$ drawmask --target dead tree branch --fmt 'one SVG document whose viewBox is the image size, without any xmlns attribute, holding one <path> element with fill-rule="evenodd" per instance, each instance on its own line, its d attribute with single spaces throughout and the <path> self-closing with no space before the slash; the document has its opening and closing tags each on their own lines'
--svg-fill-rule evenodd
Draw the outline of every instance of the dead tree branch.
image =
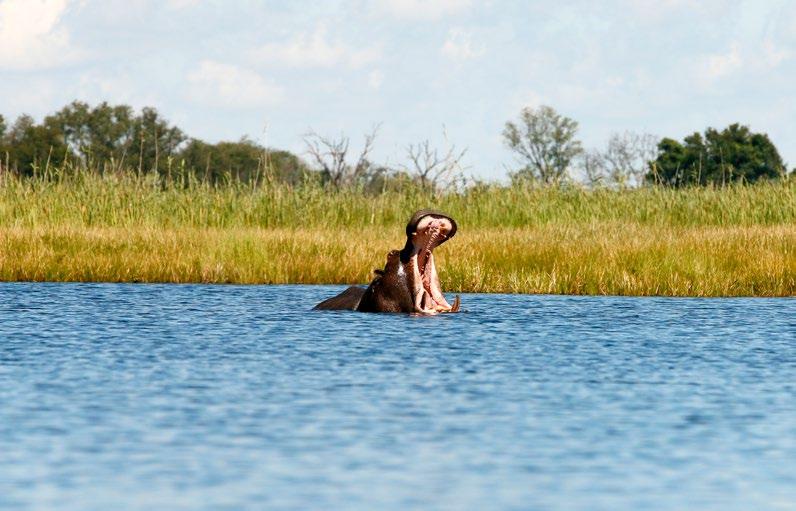
<svg viewBox="0 0 796 511">
<path fill-rule="evenodd" d="M 372 165 L 369 159 L 378 130 L 378 125 L 366 134 L 362 150 L 354 162 L 349 162 L 350 138 L 342 134 L 337 138 L 330 138 L 323 136 L 312 130 L 304 136 L 304 141 L 307 148 L 307 153 L 322 173 L 329 184 L 335 188 L 341 188 L 359 183 L 368 177 L 372 169 Z"/>
<path fill-rule="evenodd" d="M 404 166 L 404 170 L 412 176 L 426 190 L 437 191 L 443 186 L 448 185 L 461 174 L 462 169 L 461 162 L 467 151 L 467 147 L 459 152 L 454 145 L 447 144 L 447 149 L 442 153 L 436 147 L 432 147 L 428 139 L 417 144 L 410 144 L 406 149 L 409 165 Z M 447 143 L 447 134 L 444 135 Z"/>
</svg>

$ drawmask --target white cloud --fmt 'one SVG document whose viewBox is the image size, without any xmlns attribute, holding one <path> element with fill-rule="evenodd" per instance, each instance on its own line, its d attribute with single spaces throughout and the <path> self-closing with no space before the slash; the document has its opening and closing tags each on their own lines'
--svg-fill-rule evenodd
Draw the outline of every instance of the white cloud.
<svg viewBox="0 0 796 511">
<path fill-rule="evenodd" d="M 738 45 L 734 43 L 728 52 L 721 54 L 708 55 L 705 62 L 705 68 L 706 78 L 709 80 L 720 78 L 733 73 L 742 67 L 742 61 Z"/>
<path fill-rule="evenodd" d="M 627 0 L 622 2 L 635 11 L 634 14 L 650 19 L 659 19 L 675 11 L 679 10 L 689 3 L 688 0 Z"/>
<path fill-rule="evenodd" d="M 378 69 L 369 73 L 368 78 L 368 85 L 373 89 L 379 89 L 383 82 L 384 77 L 382 72 Z"/>
<path fill-rule="evenodd" d="M 512 115 L 524 108 L 536 108 L 548 102 L 548 100 L 542 95 L 535 91 L 529 90 L 523 90 L 513 96 L 510 102 L 511 113 Z"/>
<path fill-rule="evenodd" d="M 385 12 L 403 19 L 418 20 L 434 20 L 461 12 L 469 8 L 471 4 L 471 0 L 380 0 L 379 5 L 380 9 Z"/>
<path fill-rule="evenodd" d="M 112 104 L 122 103 L 131 105 L 135 108 L 146 106 L 152 106 L 159 107 L 164 103 L 159 96 L 159 91 L 151 87 L 146 81 L 142 81 L 136 76 L 120 68 L 105 70 L 93 69 L 82 73 L 69 90 L 69 94 L 75 98 L 83 100 L 91 104 L 101 101 L 107 101 Z"/>
<path fill-rule="evenodd" d="M 175 10 L 179 10 L 193 7 L 199 4 L 199 0 L 168 0 L 167 5 L 171 8 Z"/>
<path fill-rule="evenodd" d="M 339 41 L 328 40 L 326 26 L 320 25 L 311 33 L 302 33 L 287 42 L 265 44 L 253 52 L 254 59 L 264 62 L 278 63 L 293 67 L 332 67 L 341 65 L 352 68 L 359 68 L 377 61 L 381 58 L 381 48 L 377 46 L 355 49 L 350 47 Z"/>
<path fill-rule="evenodd" d="M 39 118 L 54 111 L 72 98 L 64 100 L 62 87 L 55 83 L 43 74 L 38 74 L 31 76 L 15 76 L 8 79 L 0 80 L 0 96 L 7 98 L 13 98 L 13 101 L 7 101 L 4 105 L 2 113 L 6 117 L 6 121 L 10 123 L 17 116 L 24 113 Z"/>
<path fill-rule="evenodd" d="M 58 25 L 68 6 L 68 0 L 5 0 L 0 2 L 0 68 L 16 70 L 29 70 L 53 67 L 70 63 L 78 57 L 78 52 L 70 46 L 69 34 L 65 28 Z"/>
<path fill-rule="evenodd" d="M 634 19 L 646 22 L 659 23 L 688 14 L 689 18 L 702 18 L 727 12 L 727 0 L 621 0 L 618 12 L 629 11 Z"/>
<path fill-rule="evenodd" d="M 188 81 L 190 85 L 189 93 L 192 99 L 198 102 L 216 106 L 241 108 L 270 106 L 279 103 L 283 99 L 284 93 L 282 88 L 268 81 L 256 72 L 229 64 L 209 60 L 205 60 L 200 63 L 198 68 L 188 75 Z"/>
<path fill-rule="evenodd" d="M 784 61 L 790 58 L 792 54 L 789 50 L 779 46 L 770 39 L 766 39 L 763 43 L 762 49 L 762 53 L 764 61 L 769 67 L 773 68 L 779 66 Z"/>
<path fill-rule="evenodd" d="M 727 52 L 703 56 L 698 61 L 695 72 L 701 84 L 708 85 L 718 80 L 736 75 L 748 75 L 771 71 L 790 59 L 792 55 L 788 48 L 777 45 L 770 39 L 766 39 L 758 44 L 754 44 L 744 47 L 736 42 L 731 45 Z"/>
<path fill-rule="evenodd" d="M 485 51 L 483 46 L 474 45 L 470 34 L 462 29 L 454 28 L 449 30 L 446 40 L 441 48 L 442 54 L 455 60 L 468 60 L 477 58 L 483 55 Z"/>
</svg>

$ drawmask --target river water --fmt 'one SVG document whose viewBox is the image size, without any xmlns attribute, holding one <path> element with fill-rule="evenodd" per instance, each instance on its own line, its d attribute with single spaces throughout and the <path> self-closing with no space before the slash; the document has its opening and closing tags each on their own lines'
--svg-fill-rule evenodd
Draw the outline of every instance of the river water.
<svg viewBox="0 0 796 511">
<path fill-rule="evenodd" d="M 463 295 L 463 313 L 438 317 L 310 311 L 312 305 L 342 288 L 334 286 L 238 286 L 0 283 L 0 509 L 85 510 L 255 509 L 472 510 L 494 509 L 577 510 L 796 510 L 796 299 L 688 299 L 503 295 Z"/>
</svg>

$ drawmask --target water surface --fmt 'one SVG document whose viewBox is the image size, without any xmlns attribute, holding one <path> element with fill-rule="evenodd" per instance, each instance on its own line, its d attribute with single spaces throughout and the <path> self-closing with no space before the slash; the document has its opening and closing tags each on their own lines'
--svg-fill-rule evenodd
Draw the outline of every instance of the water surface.
<svg viewBox="0 0 796 511">
<path fill-rule="evenodd" d="M 463 295 L 464 314 L 430 317 L 309 311 L 311 305 L 341 288 L 332 286 L 246 286 L 73 284 L 0 284 L 0 509 L 118 510 L 219 509 L 364 509 L 737 510 L 796 509 L 796 299 L 678 299 L 501 295 Z"/>
</svg>

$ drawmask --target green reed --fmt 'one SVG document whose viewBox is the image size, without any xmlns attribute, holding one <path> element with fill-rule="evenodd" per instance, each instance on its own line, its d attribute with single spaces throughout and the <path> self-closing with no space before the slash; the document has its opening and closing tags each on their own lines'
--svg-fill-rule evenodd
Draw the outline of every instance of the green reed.
<svg viewBox="0 0 796 511">
<path fill-rule="evenodd" d="M 403 227 L 412 210 L 433 207 L 456 217 L 460 233 L 437 251 L 443 288 L 450 291 L 691 296 L 791 296 L 796 294 L 796 180 L 719 188 L 588 189 L 572 185 L 558 187 L 473 185 L 465 189 L 438 194 L 410 186 L 374 194 L 355 189 L 331 190 L 311 182 L 295 187 L 265 181 L 255 185 L 232 181 L 214 186 L 190 178 L 166 182 L 156 176 L 138 176 L 132 173 L 100 175 L 80 169 L 59 169 L 39 177 L 23 179 L 0 173 L 0 281 L 236 282 L 241 283 L 367 283 L 374 267 L 382 267 L 387 250 L 403 245 Z"/>
<path fill-rule="evenodd" d="M 556 187 L 477 185 L 458 191 L 436 194 L 412 186 L 377 194 L 366 194 L 356 189 L 330 190 L 314 182 L 295 187 L 269 182 L 252 185 L 236 182 L 215 186 L 194 180 L 167 183 L 155 176 L 138 176 L 132 173 L 101 175 L 85 171 L 55 172 L 46 178 L 21 179 L 8 175 L 0 176 L 0 226 L 33 226 L 56 225 L 104 227 L 141 226 L 186 227 L 315 227 L 328 228 L 401 225 L 415 208 L 436 207 L 455 217 L 460 224 L 470 227 L 516 227 L 546 225 L 566 225 L 608 222 L 629 222 L 644 225 L 687 226 L 737 226 L 790 224 L 796 222 L 796 180 L 746 185 L 676 189 L 653 187 L 634 189 L 590 189 L 573 185 Z"/>
</svg>

